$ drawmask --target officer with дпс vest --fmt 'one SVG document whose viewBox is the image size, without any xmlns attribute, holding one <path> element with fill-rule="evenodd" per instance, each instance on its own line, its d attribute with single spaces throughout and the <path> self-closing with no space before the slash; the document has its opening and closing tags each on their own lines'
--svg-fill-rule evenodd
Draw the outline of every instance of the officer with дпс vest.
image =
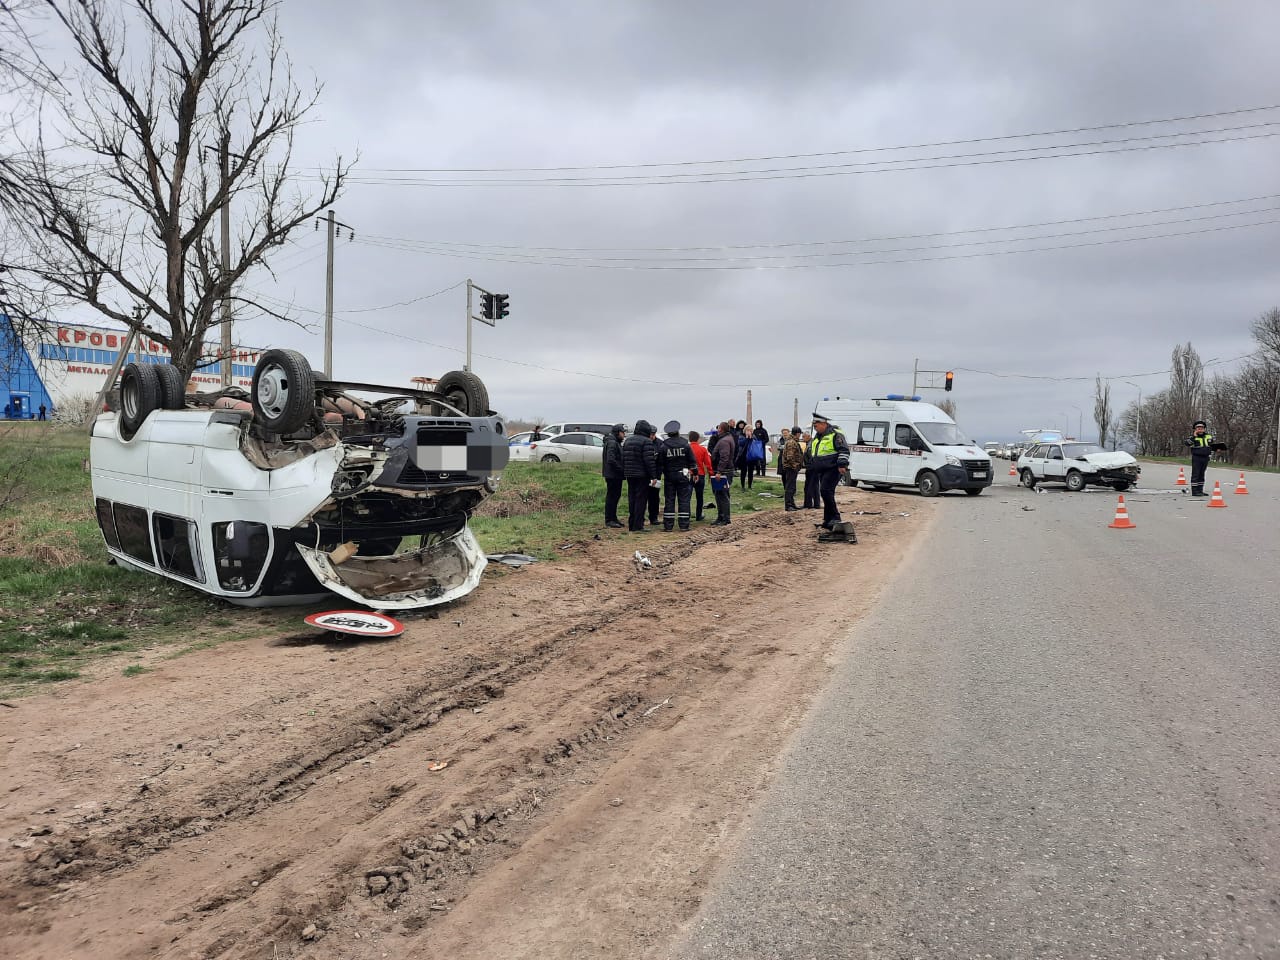
<svg viewBox="0 0 1280 960">
<path fill-rule="evenodd" d="M 679 528 L 686 531 L 690 529 L 690 504 L 692 489 L 692 476 L 697 473 L 697 461 L 688 440 L 680 434 L 681 424 L 674 420 L 665 424 L 664 430 L 667 435 L 657 446 L 656 458 L 664 484 L 663 523 L 664 530 L 671 531 L 678 520 Z"/>
<path fill-rule="evenodd" d="M 1192 465 L 1191 488 L 1191 496 L 1209 496 L 1204 491 L 1205 473 L 1213 451 L 1223 449 L 1224 445 L 1214 441 L 1213 435 L 1208 433 L 1205 421 L 1197 419 L 1193 426 L 1193 435 L 1183 441 L 1184 445 L 1191 448 Z"/>
<path fill-rule="evenodd" d="M 830 531 L 834 524 L 842 520 L 835 501 L 835 491 L 841 475 L 847 472 L 849 461 L 849 449 L 844 436 L 826 417 L 815 412 L 813 416 L 814 436 L 809 445 L 810 467 L 815 473 L 824 509 L 824 516 L 820 527 Z"/>
</svg>

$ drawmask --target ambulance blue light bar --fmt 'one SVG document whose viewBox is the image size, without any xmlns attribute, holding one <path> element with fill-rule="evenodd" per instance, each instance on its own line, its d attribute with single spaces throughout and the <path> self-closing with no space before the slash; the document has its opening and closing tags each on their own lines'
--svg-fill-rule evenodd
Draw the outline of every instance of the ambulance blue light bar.
<svg viewBox="0 0 1280 960">
<path fill-rule="evenodd" d="M 922 399 L 920 395 L 908 396 L 900 394 L 889 394 L 883 399 L 894 401 L 907 401 L 918 402 Z"/>
</svg>

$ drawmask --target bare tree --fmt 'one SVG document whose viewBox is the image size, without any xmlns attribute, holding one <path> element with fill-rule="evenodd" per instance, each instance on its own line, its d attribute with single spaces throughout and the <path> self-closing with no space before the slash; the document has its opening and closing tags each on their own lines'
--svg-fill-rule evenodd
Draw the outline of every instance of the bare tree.
<svg viewBox="0 0 1280 960">
<path fill-rule="evenodd" d="M 1191 423 L 1200 416 L 1200 404 L 1204 381 L 1203 364 L 1198 354 L 1189 342 L 1175 347 L 1171 356 L 1169 399 L 1171 406 L 1170 412 L 1182 425 L 1181 430 L 1189 430 Z"/>
<path fill-rule="evenodd" d="M 1111 389 L 1109 381 L 1105 383 L 1099 375 L 1095 379 L 1094 418 L 1098 431 L 1098 442 L 1100 447 L 1105 447 L 1114 425 L 1114 413 L 1111 403 Z"/>
<path fill-rule="evenodd" d="M 7 158 L 6 236 L 20 236 L 27 253 L 8 267 L 167 346 L 185 377 L 205 358 L 205 339 L 224 297 L 284 319 L 286 315 L 233 293 L 250 269 L 269 265 L 270 254 L 296 229 L 337 198 L 350 168 L 338 158 L 331 173 L 320 176 L 314 197 L 300 188 L 291 166 L 294 134 L 316 103 L 318 90 L 304 94 L 295 83 L 274 16 L 278 0 L 184 0 L 43 0 L 51 23 L 66 33 L 81 71 L 65 95 L 49 98 L 39 125 L 21 132 L 21 149 Z M 223 275 L 214 238 L 215 217 L 224 203 L 231 204 L 237 219 L 229 270 Z M 227 179 L 220 177 L 218 147 L 229 142 Z"/>
<path fill-rule="evenodd" d="M 1252 325 L 1252 333 L 1262 349 L 1268 367 L 1273 367 L 1280 372 L 1280 308 L 1272 308 L 1260 316 Z M 1267 426 L 1267 435 L 1266 446 L 1268 453 L 1274 448 L 1276 466 L 1280 466 L 1280 387 L 1277 387 L 1271 406 L 1271 411 Z M 1266 463 L 1266 453 L 1262 461 Z"/>
<path fill-rule="evenodd" d="M 956 416 L 956 405 L 954 399 L 947 397 L 938 401 L 935 405 L 955 421 Z"/>
</svg>

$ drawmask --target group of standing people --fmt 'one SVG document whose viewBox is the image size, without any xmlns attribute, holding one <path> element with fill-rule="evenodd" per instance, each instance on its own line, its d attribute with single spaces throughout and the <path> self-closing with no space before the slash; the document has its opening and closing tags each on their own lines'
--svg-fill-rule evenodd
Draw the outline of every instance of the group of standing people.
<svg viewBox="0 0 1280 960">
<path fill-rule="evenodd" d="M 605 438 L 602 471 L 606 483 L 605 524 L 613 529 L 624 527 L 617 514 L 625 481 L 627 492 L 628 518 L 626 526 L 630 532 L 642 532 L 658 522 L 660 503 L 664 531 L 689 530 L 691 520 L 703 521 L 705 488 L 709 480 L 717 512 L 713 527 L 730 524 L 730 489 L 737 471 L 742 489 L 751 488 L 755 476 L 764 476 L 769 435 L 759 419 L 748 433 L 746 421 L 722 420 L 704 448 L 697 430 L 682 436 L 680 422 L 672 420 L 663 427 L 663 439 L 647 420 L 638 420 L 630 436 L 619 422 Z M 823 416 L 814 413 L 812 436 L 795 426 L 780 438 L 779 471 L 783 484 L 786 511 L 818 508 L 820 497 L 824 512 L 821 527 L 828 530 L 841 519 L 834 497 L 841 475 L 847 473 L 850 449 L 842 433 Z M 797 482 L 801 471 L 805 473 L 804 506 L 795 505 Z"/>
</svg>

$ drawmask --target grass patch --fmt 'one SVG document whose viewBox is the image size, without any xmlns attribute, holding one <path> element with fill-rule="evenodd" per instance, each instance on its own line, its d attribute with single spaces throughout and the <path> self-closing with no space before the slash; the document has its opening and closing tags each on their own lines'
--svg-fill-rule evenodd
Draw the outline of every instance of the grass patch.
<svg viewBox="0 0 1280 960">
<path fill-rule="evenodd" d="M 598 464 L 512 462 L 506 469 L 498 492 L 482 505 L 471 523 L 483 548 L 487 553 L 522 552 L 544 559 L 564 556 L 559 549 L 564 544 L 591 538 L 603 528 L 605 487 Z M 734 514 L 781 508 L 783 504 L 781 483 L 774 478 L 757 483 L 752 489 L 743 491 L 735 484 L 731 494 L 731 508 Z M 709 516 L 715 515 L 714 500 L 708 487 L 704 499 L 704 509 Z M 625 488 L 619 516 L 626 517 Z"/>
<path fill-rule="evenodd" d="M 148 668 L 140 664 L 131 664 L 123 669 L 122 674 L 127 677 L 131 677 L 140 675 L 144 673 L 150 672 Z"/>
</svg>

